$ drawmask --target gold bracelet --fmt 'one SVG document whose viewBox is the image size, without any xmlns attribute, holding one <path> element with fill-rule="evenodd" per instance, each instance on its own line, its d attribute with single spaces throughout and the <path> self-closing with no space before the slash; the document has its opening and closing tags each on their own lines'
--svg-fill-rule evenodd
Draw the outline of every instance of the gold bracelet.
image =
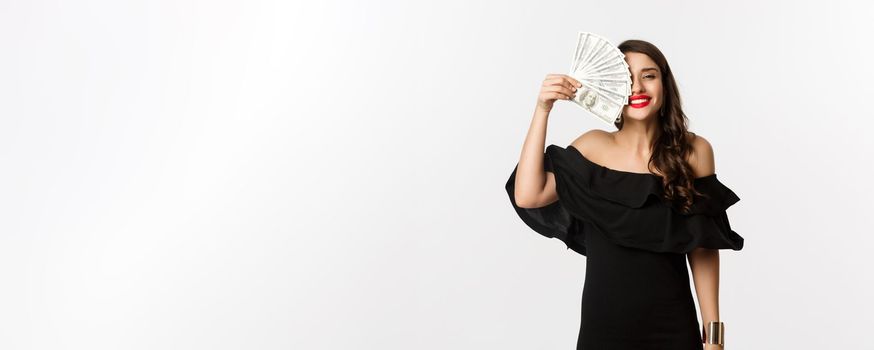
<svg viewBox="0 0 874 350">
<path fill-rule="evenodd" d="M 702 332 L 702 342 L 706 344 L 717 344 L 721 346 L 724 345 L 724 326 L 723 322 L 717 321 L 709 321 L 707 325 L 703 327 Z"/>
</svg>

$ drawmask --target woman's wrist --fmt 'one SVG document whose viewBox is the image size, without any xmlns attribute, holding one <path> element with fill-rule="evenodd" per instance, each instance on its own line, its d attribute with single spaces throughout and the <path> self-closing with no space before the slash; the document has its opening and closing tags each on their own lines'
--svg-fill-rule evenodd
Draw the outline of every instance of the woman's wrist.
<svg viewBox="0 0 874 350">
<path fill-rule="evenodd" d="M 550 113 L 553 106 L 549 106 L 541 104 L 542 103 L 537 103 L 535 110 L 535 113 L 543 114 L 547 114 L 548 115 Z"/>
<path fill-rule="evenodd" d="M 706 345 L 717 345 L 721 346 L 724 345 L 724 323 L 720 321 L 707 321 L 702 328 L 702 342 Z"/>
</svg>

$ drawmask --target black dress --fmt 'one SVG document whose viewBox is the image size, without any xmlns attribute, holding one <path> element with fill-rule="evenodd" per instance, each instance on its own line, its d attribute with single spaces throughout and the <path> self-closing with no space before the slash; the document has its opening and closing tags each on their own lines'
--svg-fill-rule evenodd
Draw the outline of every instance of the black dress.
<svg viewBox="0 0 874 350">
<path fill-rule="evenodd" d="M 559 201 L 540 208 L 521 208 L 516 205 L 514 196 L 515 168 L 505 186 L 511 202 L 521 219 L 535 231 L 547 237 L 560 239 L 569 248 L 587 257 L 577 349 L 593 350 L 644 349 L 699 350 L 703 348 L 702 336 L 691 289 L 685 254 L 697 247 L 742 250 L 744 239 L 731 229 L 725 209 L 739 201 L 736 194 L 718 180 L 715 174 L 694 179 L 694 188 L 706 196 L 696 196 L 690 212 L 683 214 L 661 198 L 663 192 L 662 179 L 659 175 L 612 170 L 590 161 L 571 145 L 565 148 L 550 144 L 545 151 L 544 170 L 554 173 Z"/>
</svg>

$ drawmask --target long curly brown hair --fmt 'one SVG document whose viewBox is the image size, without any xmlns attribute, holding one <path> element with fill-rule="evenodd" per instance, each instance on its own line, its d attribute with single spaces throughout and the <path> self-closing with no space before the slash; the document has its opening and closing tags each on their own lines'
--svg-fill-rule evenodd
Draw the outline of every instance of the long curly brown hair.
<svg viewBox="0 0 874 350">
<path fill-rule="evenodd" d="M 661 131 L 655 139 L 651 158 L 648 163 L 655 166 L 663 175 L 664 199 L 671 203 L 683 213 L 687 213 L 694 201 L 694 195 L 702 196 L 704 194 L 695 190 L 693 182 L 694 177 L 693 170 L 686 160 L 688 155 L 693 151 L 690 140 L 694 138 L 694 133 L 688 130 L 688 119 L 682 109 L 679 91 L 670 67 L 664 55 L 656 46 L 646 41 L 631 39 L 621 43 L 618 47 L 622 53 L 635 52 L 647 55 L 657 64 L 662 76 L 663 92 L 663 103 L 657 118 Z M 624 116 L 613 124 L 621 130 L 624 123 Z"/>
</svg>

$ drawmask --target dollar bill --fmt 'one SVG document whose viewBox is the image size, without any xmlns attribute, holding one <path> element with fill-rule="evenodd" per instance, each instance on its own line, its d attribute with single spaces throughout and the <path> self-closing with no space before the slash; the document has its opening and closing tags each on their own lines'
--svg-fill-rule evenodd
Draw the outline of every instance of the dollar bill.
<svg viewBox="0 0 874 350">
<path fill-rule="evenodd" d="M 591 58 L 600 53 L 601 51 L 605 49 L 605 45 L 609 45 L 610 44 L 602 40 L 601 40 L 597 39 L 592 40 L 592 45 L 591 49 L 587 51 L 586 55 L 581 57 L 580 58 L 579 70 L 584 71 L 588 70 L 588 66 L 592 63 Z"/>
<path fill-rule="evenodd" d="M 595 90 L 606 98 L 607 98 L 621 105 L 628 104 L 628 95 L 609 90 L 603 87 L 602 83 L 597 81 L 587 80 L 579 80 L 583 85 Z"/>
<path fill-rule="evenodd" d="M 580 72 L 586 74 L 598 71 L 602 69 L 602 67 L 597 65 L 596 64 L 594 60 L 598 58 L 593 57 L 591 61 L 585 64 L 585 67 Z M 601 54 L 600 52 L 601 57 L 612 57 L 612 55 L 609 50 L 602 50 Z"/>
<path fill-rule="evenodd" d="M 624 59 L 625 55 L 621 53 L 618 49 L 608 50 L 603 56 L 594 59 L 593 63 L 588 65 L 590 67 L 585 72 L 596 72 L 601 71 L 607 68 L 611 65 L 616 63 L 615 56 L 619 56 L 623 59 L 619 62 L 625 67 L 623 68 L 627 70 L 629 67 Z"/>
<path fill-rule="evenodd" d="M 630 93 L 630 86 L 623 81 L 619 80 L 612 81 L 608 80 L 597 80 L 582 78 L 580 81 L 582 84 L 598 88 L 602 90 L 609 91 L 621 96 L 628 96 Z"/>
<path fill-rule="evenodd" d="M 608 65 L 606 65 L 596 69 L 591 69 L 584 73 L 588 76 L 595 77 L 599 76 L 622 75 L 630 75 L 629 67 L 623 64 L 625 62 L 619 63 L 619 62 Z"/>
<path fill-rule="evenodd" d="M 588 111 L 600 119 L 609 123 L 613 123 L 621 111 L 623 106 L 599 93 L 597 90 L 588 88 L 585 85 L 578 90 L 573 100 L 577 105 Z"/>
<path fill-rule="evenodd" d="M 578 32 L 576 46 L 571 64 L 569 75 L 580 81 L 584 86 L 577 91 L 572 100 L 579 106 L 605 122 L 613 123 L 621 113 L 624 105 L 628 104 L 628 98 L 631 92 L 631 75 L 623 53 L 604 38 L 592 33 L 584 32 Z"/>
<path fill-rule="evenodd" d="M 584 62 L 580 59 L 584 52 L 583 52 L 586 47 L 586 41 L 588 38 L 588 33 L 579 32 L 577 40 L 577 44 L 571 67 L 571 71 L 575 71 L 579 69 L 578 65 Z"/>
</svg>

